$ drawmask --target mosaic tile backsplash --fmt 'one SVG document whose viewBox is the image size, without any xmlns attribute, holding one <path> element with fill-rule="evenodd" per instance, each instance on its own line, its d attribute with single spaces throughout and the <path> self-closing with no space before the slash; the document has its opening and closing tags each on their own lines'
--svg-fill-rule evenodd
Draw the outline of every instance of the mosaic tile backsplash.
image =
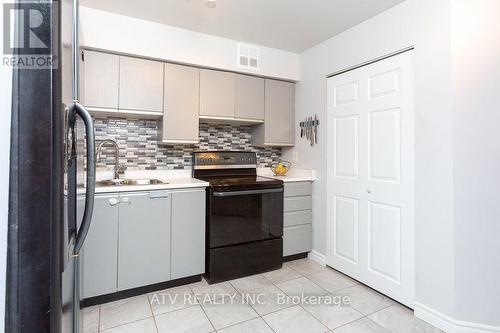
<svg viewBox="0 0 500 333">
<path fill-rule="evenodd" d="M 159 123 L 155 120 L 117 118 L 109 117 L 107 118 L 95 118 L 96 144 L 105 139 L 113 139 L 118 143 L 120 150 L 119 155 L 120 163 L 125 165 L 129 168 L 150 169 L 188 169 L 192 167 L 191 153 L 196 150 L 231 150 L 254 151 L 257 155 L 259 166 L 267 166 L 281 158 L 281 148 L 268 147 L 264 148 L 251 146 L 251 127 L 242 125 L 200 123 L 199 131 L 200 143 L 193 145 L 173 145 L 159 144 L 157 138 Z M 113 149 L 106 147 L 103 151 L 100 159 L 97 163 L 97 167 L 113 166 L 115 162 Z"/>
</svg>

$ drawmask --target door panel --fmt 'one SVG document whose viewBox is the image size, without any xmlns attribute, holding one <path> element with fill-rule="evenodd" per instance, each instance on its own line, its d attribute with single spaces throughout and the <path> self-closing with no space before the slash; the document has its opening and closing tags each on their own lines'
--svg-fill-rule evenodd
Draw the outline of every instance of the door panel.
<svg viewBox="0 0 500 333">
<path fill-rule="evenodd" d="M 335 161 L 335 168 L 334 172 L 337 177 L 358 177 L 358 119 L 357 115 L 351 115 L 349 116 L 338 117 L 334 119 L 335 137 L 335 145 L 336 145 L 334 161 Z"/>
<path fill-rule="evenodd" d="M 209 116 L 234 118 L 235 114 L 235 75 L 234 73 L 205 69 L 200 69 L 200 107 L 199 114 L 202 116 Z"/>
<path fill-rule="evenodd" d="M 375 98 L 382 97 L 393 94 L 398 94 L 400 91 L 400 69 L 397 69 L 374 75 L 369 78 L 369 83 L 370 91 L 369 98 Z"/>
<path fill-rule="evenodd" d="M 369 162 L 370 178 L 373 180 L 384 180 L 399 181 L 400 177 L 401 148 L 400 137 L 401 133 L 400 124 L 400 108 L 372 111 L 368 113 L 369 119 L 368 123 L 369 139 L 369 146 L 370 158 Z"/>
<path fill-rule="evenodd" d="M 83 103 L 88 107 L 94 107 L 118 109 L 119 72 L 119 56 L 95 51 L 85 50 L 84 57 L 82 75 L 82 87 Z"/>
<path fill-rule="evenodd" d="M 209 234 L 210 248 L 214 248 L 244 243 L 267 240 L 281 237 L 283 233 L 283 201 L 286 207 L 286 200 L 296 198 L 287 198 L 284 200 L 282 191 L 274 193 L 262 193 L 228 196 L 216 196 L 212 195 L 210 199 L 209 226 Z M 292 209 L 296 207 L 292 204 Z M 299 209 L 308 209 L 309 207 Z M 297 204 L 302 207 L 301 203 Z"/>
<path fill-rule="evenodd" d="M 337 196 L 335 199 L 335 216 L 334 220 L 335 232 L 335 254 L 355 264 L 358 264 L 358 200 L 352 198 Z"/>
<path fill-rule="evenodd" d="M 166 63 L 164 66 L 165 72 L 164 80 L 165 84 L 164 95 L 164 114 L 161 123 L 162 135 L 161 139 L 163 143 L 197 143 L 199 140 L 199 69 L 197 68 Z"/>
<path fill-rule="evenodd" d="M 310 210 L 304 210 L 300 211 L 284 212 L 284 225 L 285 227 L 305 224 L 311 224 L 312 222 L 312 211 Z"/>
<path fill-rule="evenodd" d="M 401 225 L 400 207 L 374 202 L 369 202 L 369 209 L 368 225 L 369 233 L 369 268 L 375 272 L 396 282 L 400 283 L 401 269 L 401 239 L 400 235 L 401 229 Z"/>
<path fill-rule="evenodd" d="M 283 233 L 283 256 L 287 256 L 311 251 L 312 247 L 312 226 L 313 225 L 309 224 L 295 226 L 285 227 Z"/>
<path fill-rule="evenodd" d="M 136 110 L 163 113 L 163 74 L 164 66 L 162 62 L 148 60 L 124 56 L 120 56 L 119 103 L 119 109 Z"/>
<path fill-rule="evenodd" d="M 293 182 L 285 183 L 284 188 L 284 196 L 286 197 L 299 196 L 307 196 L 312 194 L 312 186 L 311 182 L 307 181 L 305 182 Z"/>
<path fill-rule="evenodd" d="M 301 196 L 297 197 L 286 197 L 284 200 L 284 210 L 285 212 L 298 211 L 303 210 L 312 209 L 312 197 L 310 196 Z"/>
<path fill-rule="evenodd" d="M 351 82 L 341 85 L 334 87 L 334 96 L 335 106 L 340 106 L 356 102 L 358 99 L 358 94 L 359 82 Z"/>
<path fill-rule="evenodd" d="M 118 205 L 114 204 L 118 197 L 112 194 L 110 195 L 99 195 L 95 197 L 94 210 L 92 222 L 87 235 L 83 249 L 83 297 L 87 298 L 110 293 L 116 292 L 117 268 L 117 263 L 118 255 L 117 251 L 118 229 Z"/>
<path fill-rule="evenodd" d="M 236 75 L 235 98 L 235 117 L 239 118 L 260 120 L 264 120 L 264 79 L 262 78 L 239 74 Z"/>
<path fill-rule="evenodd" d="M 148 192 L 137 194 L 120 194 L 120 210 L 118 246 L 118 290 L 124 290 L 170 280 L 170 264 L 171 200 L 169 192 L 155 191 L 154 196 Z"/>
<path fill-rule="evenodd" d="M 295 87 L 293 83 L 275 80 L 267 79 L 265 81 L 265 131 L 266 143 L 275 144 L 275 143 L 289 145 L 294 145 L 295 99 Z"/>
<path fill-rule="evenodd" d="M 172 218 L 171 237 L 172 241 L 171 248 L 171 280 L 205 273 L 205 211 L 206 193 L 204 189 L 192 191 L 177 191 L 172 193 Z"/>
<path fill-rule="evenodd" d="M 414 299 L 414 126 L 412 52 L 406 52 L 333 77 L 328 80 L 327 134 L 328 138 L 328 219 L 327 264 L 412 308 Z"/>
</svg>

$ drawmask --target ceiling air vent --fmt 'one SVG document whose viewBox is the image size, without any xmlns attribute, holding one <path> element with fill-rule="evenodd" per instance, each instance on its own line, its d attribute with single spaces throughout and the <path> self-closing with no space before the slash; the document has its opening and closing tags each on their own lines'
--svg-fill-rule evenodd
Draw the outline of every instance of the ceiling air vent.
<svg viewBox="0 0 500 333">
<path fill-rule="evenodd" d="M 237 62 L 238 66 L 243 68 L 257 70 L 259 69 L 259 48 L 255 46 L 246 44 L 242 44 L 238 43 L 237 46 Z"/>
</svg>

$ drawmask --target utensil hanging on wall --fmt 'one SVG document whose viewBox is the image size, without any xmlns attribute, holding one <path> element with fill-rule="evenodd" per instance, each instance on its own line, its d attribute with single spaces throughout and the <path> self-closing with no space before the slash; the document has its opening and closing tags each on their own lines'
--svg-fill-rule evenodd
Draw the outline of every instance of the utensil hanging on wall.
<svg viewBox="0 0 500 333">
<path fill-rule="evenodd" d="M 306 135 L 305 135 L 307 140 L 309 140 L 309 118 L 307 117 L 305 121 L 306 129 Z"/>
<path fill-rule="evenodd" d="M 318 116 L 314 115 L 314 143 L 318 143 Z"/>
<path fill-rule="evenodd" d="M 311 117 L 308 117 L 308 125 L 309 135 L 308 140 L 310 141 L 310 145 L 313 146 L 314 144 L 314 143 L 312 139 L 312 122 Z"/>
<path fill-rule="evenodd" d="M 318 142 L 318 137 L 317 130 L 318 132 L 319 119 L 318 121 L 317 116 L 315 113 L 314 117 L 310 116 L 306 117 L 306 119 L 305 120 L 300 122 L 299 124 L 300 128 L 300 136 L 301 138 L 305 137 L 306 139 L 310 141 L 311 146 L 312 146 Z"/>
</svg>

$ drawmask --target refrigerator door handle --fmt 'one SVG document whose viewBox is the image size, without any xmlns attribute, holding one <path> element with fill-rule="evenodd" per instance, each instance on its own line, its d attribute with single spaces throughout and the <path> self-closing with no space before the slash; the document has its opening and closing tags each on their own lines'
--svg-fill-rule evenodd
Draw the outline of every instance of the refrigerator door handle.
<svg viewBox="0 0 500 333">
<path fill-rule="evenodd" d="M 86 140 L 86 188 L 85 207 L 81 224 L 76 236 L 76 241 L 73 253 L 73 255 L 78 256 L 86 238 L 91 223 L 94 205 L 95 187 L 95 137 L 93 121 L 91 115 L 85 108 L 85 107 L 77 102 L 74 102 L 70 108 L 70 112 L 75 112 L 82 119 L 85 126 Z"/>
</svg>

